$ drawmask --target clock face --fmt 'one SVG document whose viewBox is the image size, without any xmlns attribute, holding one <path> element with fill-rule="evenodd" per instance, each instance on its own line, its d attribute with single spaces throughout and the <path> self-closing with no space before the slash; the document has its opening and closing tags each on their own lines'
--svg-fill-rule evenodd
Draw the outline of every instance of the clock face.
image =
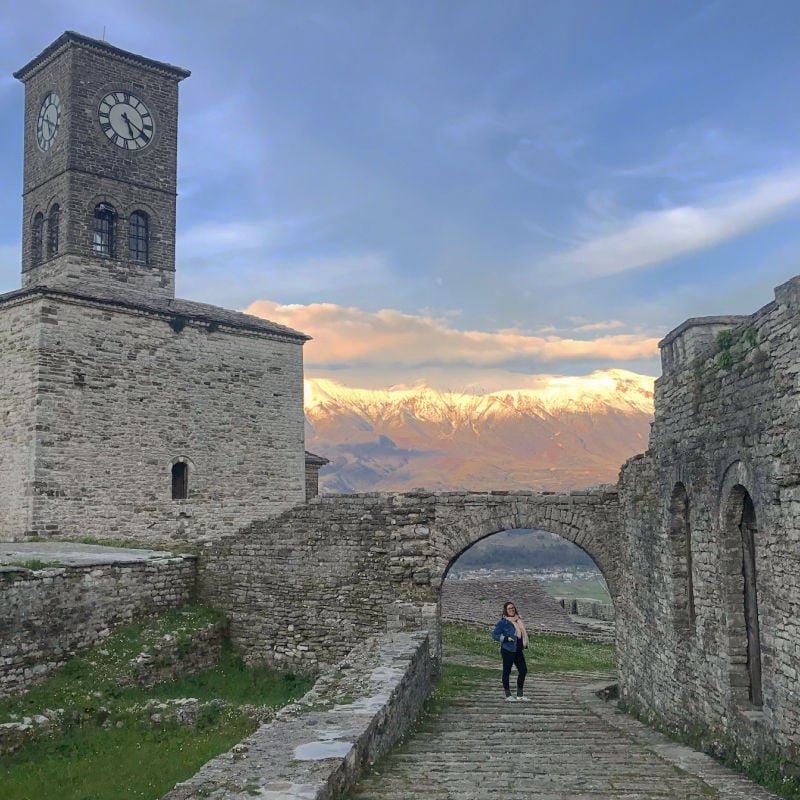
<svg viewBox="0 0 800 800">
<path fill-rule="evenodd" d="M 36 125 L 36 136 L 38 147 L 44 152 L 48 151 L 54 142 L 58 131 L 61 119 L 61 102 L 58 94 L 54 92 L 50 92 L 45 98 L 39 112 Z"/>
<path fill-rule="evenodd" d="M 123 91 L 116 91 L 108 94 L 101 100 L 98 111 L 100 125 L 107 138 L 120 148 L 130 151 L 143 149 L 151 142 L 154 134 L 154 121 L 146 105 L 133 94 Z"/>
</svg>

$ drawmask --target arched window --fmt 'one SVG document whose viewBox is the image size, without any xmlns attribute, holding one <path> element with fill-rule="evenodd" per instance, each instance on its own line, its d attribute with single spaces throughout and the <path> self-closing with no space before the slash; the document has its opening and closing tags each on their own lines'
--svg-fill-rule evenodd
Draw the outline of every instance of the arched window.
<svg viewBox="0 0 800 800">
<path fill-rule="evenodd" d="M 695 608 L 689 503 L 687 491 L 683 483 L 677 482 L 673 489 L 670 502 L 670 536 L 672 548 L 672 568 L 675 624 L 677 629 L 686 632 L 691 630 L 695 623 Z"/>
<path fill-rule="evenodd" d="M 749 492 L 740 484 L 733 487 L 727 499 L 724 521 L 726 579 L 728 587 L 728 622 L 731 682 L 734 695 L 756 707 L 761 707 L 763 703 L 760 632 L 758 607 L 757 544 L 758 533 L 755 508 Z"/>
<path fill-rule="evenodd" d="M 115 234 L 116 212 L 112 205 L 105 203 L 101 203 L 96 206 L 94 215 L 93 248 L 94 252 L 100 255 L 109 256 L 114 256 L 115 252 Z"/>
<path fill-rule="evenodd" d="M 171 476 L 172 474 L 172 499 L 175 500 L 187 499 L 188 495 L 188 464 L 184 462 L 177 462 L 172 467 Z"/>
<path fill-rule="evenodd" d="M 129 259 L 146 264 L 148 263 L 149 225 L 149 219 L 147 213 L 140 211 L 135 211 L 130 215 L 129 224 Z"/>
<path fill-rule="evenodd" d="M 60 205 L 54 204 L 50 210 L 48 218 L 47 243 L 47 257 L 51 258 L 58 254 L 59 246 Z"/>
<path fill-rule="evenodd" d="M 37 213 L 33 222 L 31 238 L 31 263 L 35 266 L 41 263 L 43 258 L 43 245 L 44 215 L 41 213 Z"/>
</svg>

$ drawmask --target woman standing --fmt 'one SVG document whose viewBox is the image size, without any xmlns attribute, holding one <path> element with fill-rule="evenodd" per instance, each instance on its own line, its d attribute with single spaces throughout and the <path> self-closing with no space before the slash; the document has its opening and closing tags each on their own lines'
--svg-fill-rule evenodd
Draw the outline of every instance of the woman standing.
<svg viewBox="0 0 800 800">
<path fill-rule="evenodd" d="M 503 607 L 503 615 L 496 625 L 492 634 L 492 638 L 501 643 L 500 651 L 503 663 L 502 678 L 502 683 L 507 701 L 529 701 L 522 692 L 527 671 L 527 667 L 523 651 L 528 645 L 528 634 L 513 602 L 506 602 Z M 517 667 L 517 693 L 515 698 L 511 693 L 509 682 L 512 665 Z"/>
</svg>

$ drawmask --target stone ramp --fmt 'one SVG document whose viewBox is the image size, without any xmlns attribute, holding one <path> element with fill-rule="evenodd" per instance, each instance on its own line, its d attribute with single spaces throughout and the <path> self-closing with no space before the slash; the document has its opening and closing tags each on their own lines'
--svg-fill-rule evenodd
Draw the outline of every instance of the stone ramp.
<svg viewBox="0 0 800 800">
<path fill-rule="evenodd" d="M 575 620 L 561 605 L 559 601 L 549 595 L 541 583 L 535 577 L 529 577 L 447 579 L 441 588 L 442 621 L 480 625 L 493 626 L 501 616 L 503 604 L 509 600 L 515 603 L 529 633 L 544 633 L 565 634 L 581 638 L 613 641 L 613 626 L 598 627 L 590 622 L 584 625 Z"/>
<path fill-rule="evenodd" d="M 440 716 L 423 721 L 414 736 L 373 767 L 348 800 L 571 800 L 771 800 L 777 797 L 714 762 L 710 757 L 671 742 L 600 700 L 593 692 L 612 678 L 595 675 L 530 675 L 526 686 L 531 703 L 506 703 L 503 698 L 498 676 L 472 681 L 469 691 L 451 704 Z"/>
</svg>

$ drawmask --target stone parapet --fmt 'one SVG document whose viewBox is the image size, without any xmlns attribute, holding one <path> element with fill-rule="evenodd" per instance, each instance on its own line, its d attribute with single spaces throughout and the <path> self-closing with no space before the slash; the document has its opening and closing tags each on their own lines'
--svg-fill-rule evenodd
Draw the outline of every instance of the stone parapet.
<svg viewBox="0 0 800 800">
<path fill-rule="evenodd" d="M 376 637 L 354 649 L 342 662 L 323 674 L 312 689 L 300 700 L 280 711 L 275 720 L 263 726 L 228 752 L 208 762 L 191 779 L 176 785 L 163 800 L 242 800 L 254 796 L 284 800 L 332 800 L 343 796 L 373 762 L 397 742 L 416 716 L 431 688 L 433 675 L 427 633 L 419 632 Z"/>
</svg>

